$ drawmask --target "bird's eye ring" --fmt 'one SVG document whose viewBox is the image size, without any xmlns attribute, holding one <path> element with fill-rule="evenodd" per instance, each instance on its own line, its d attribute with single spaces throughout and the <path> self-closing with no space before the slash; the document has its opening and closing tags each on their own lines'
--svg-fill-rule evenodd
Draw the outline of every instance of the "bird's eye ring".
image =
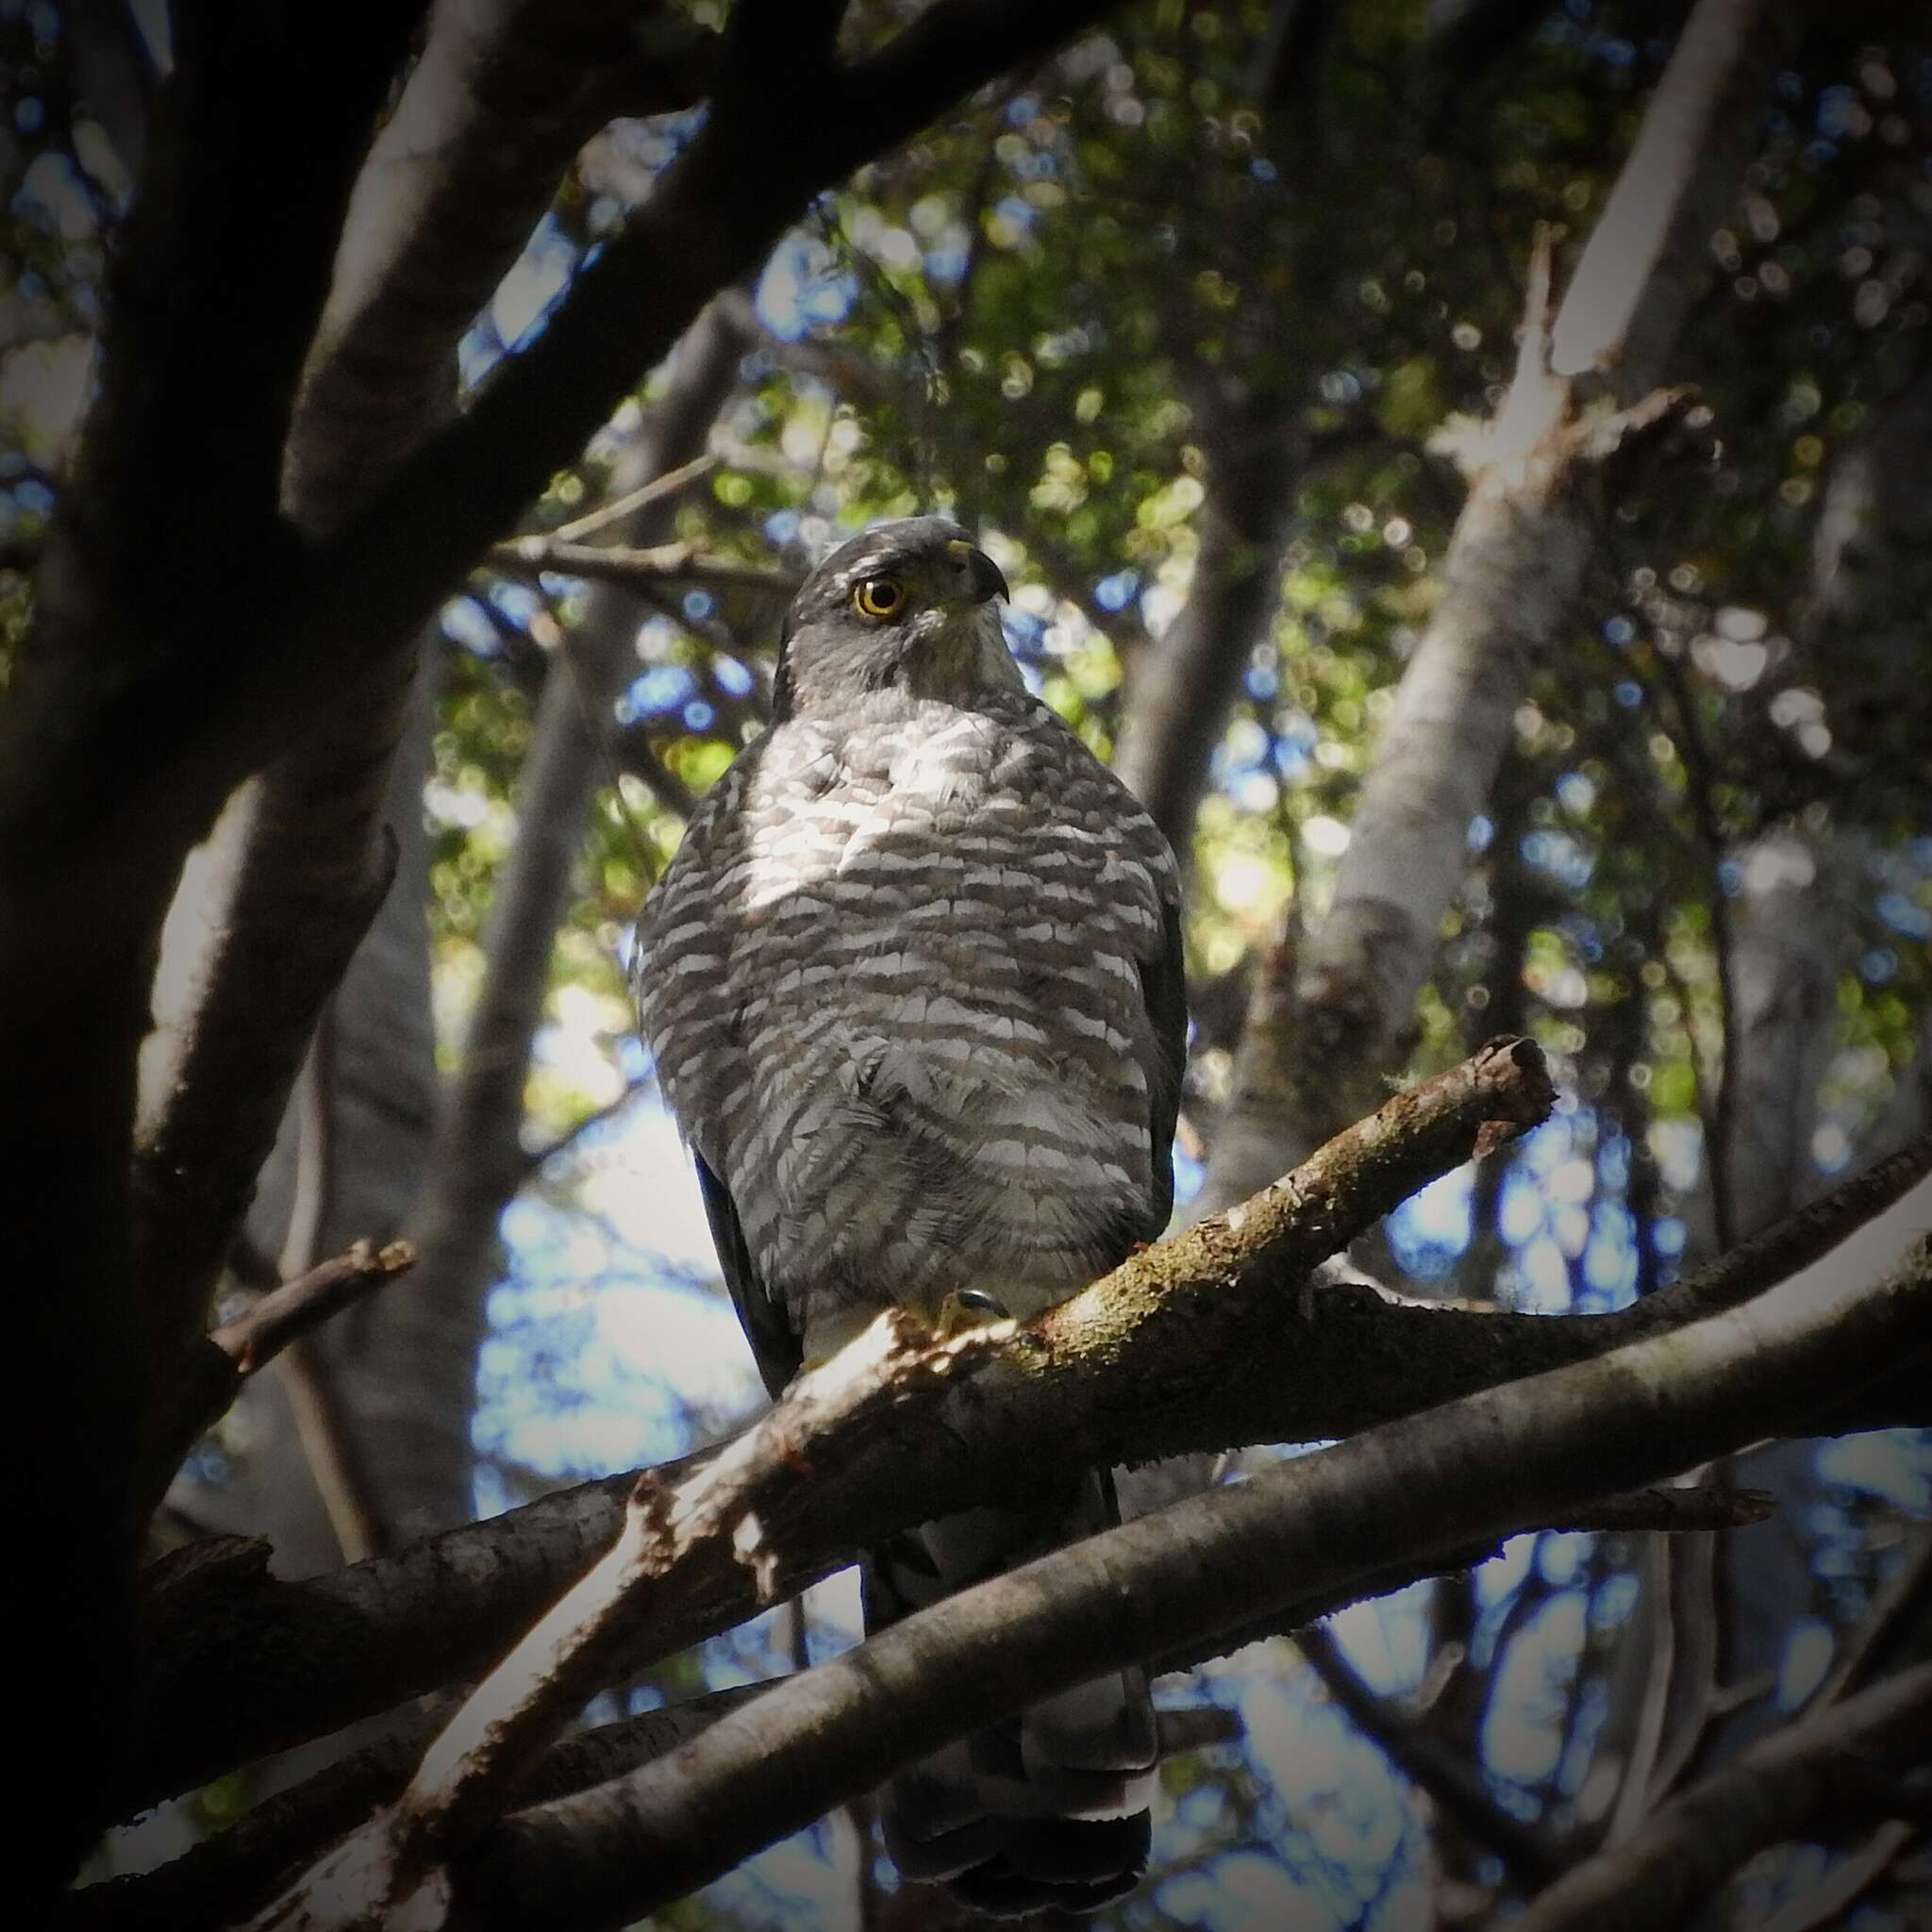
<svg viewBox="0 0 1932 1932">
<path fill-rule="evenodd" d="M 853 595 L 854 608 L 862 616 L 873 619 L 890 618 L 900 609 L 906 599 L 905 588 L 898 578 L 882 575 L 864 579 L 857 587 Z"/>
</svg>

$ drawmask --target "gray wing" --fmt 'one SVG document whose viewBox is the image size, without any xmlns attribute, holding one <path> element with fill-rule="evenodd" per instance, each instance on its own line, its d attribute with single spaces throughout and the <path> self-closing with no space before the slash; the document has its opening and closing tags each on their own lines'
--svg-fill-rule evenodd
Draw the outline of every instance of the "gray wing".
<svg viewBox="0 0 1932 1932">
<path fill-rule="evenodd" d="M 762 1379 L 774 1397 L 796 1372 L 802 1359 L 801 1342 L 754 1266 L 737 1206 L 724 1181 L 698 1148 L 706 1118 L 692 1104 L 716 1086 L 722 1059 L 736 1050 L 728 1000 L 717 996 L 730 988 L 728 931 L 714 915 L 715 877 L 735 861 L 734 833 L 743 798 L 758 765 L 758 747 L 735 763 L 698 805 L 675 858 L 641 911 L 629 978 L 641 1035 L 657 1055 L 675 1028 L 679 1045 L 658 1066 L 663 1091 L 691 1146 L 704 1206 L 724 1276 Z M 700 954 L 708 970 L 691 982 L 692 991 L 670 997 L 663 975 Z M 687 936 L 673 949 L 661 944 L 667 928 Z"/>
<path fill-rule="evenodd" d="M 799 1371 L 803 1357 L 801 1340 L 758 1274 L 750 1256 L 738 1211 L 727 1187 L 694 1147 L 692 1153 L 704 1205 L 724 1275 L 766 1390 L 774 1399 Z"/>
<path fill-rule="evenodd" d="M 1149 1087 L 1154 1224 L 1151 1240 L 1163 1231 L 1172 1213 L 1174 1187 L 1172 1151 L 1187 1055 L 1188 1020 L 1180 913 L 1177 900 L 1168 899 L 1163 908 L 1162 949 L 1156 958 L 1141 963 L 1142 998 L 1154 1031 L 1154 1057 L 1146 1070 Z"/>
</svg>

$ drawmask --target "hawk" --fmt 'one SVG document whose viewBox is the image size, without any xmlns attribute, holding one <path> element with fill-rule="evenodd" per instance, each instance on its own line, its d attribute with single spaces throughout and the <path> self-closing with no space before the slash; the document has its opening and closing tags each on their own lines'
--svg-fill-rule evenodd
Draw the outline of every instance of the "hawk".
<svg viewBox="0 0 1932 1932">
<path fill-rule="evenodd" d="M 664 1093 L 690 1143 L 724 1272 L 765 1383 L 774 1395 L 806 1361 L 825 1359 L 885 1307 L 1033 1317 L 1163 1232 L 1172 1206 L 1171 1147 L 1186 1046 L 1177 870 L 1164 838 L 1124 788 L 1025 686 L 1005 642 L 995 601 L 1008 593 L 1000 570 L 952 521 L 924 517 L 876 524 L 831 554 L 798 591 L 781 636 L 772 725 L 710 789 L 640 919 L 635 972 L 641 1026 Z M 1074 1690 L 899 1775 L 882 1807 L 889 1848 L 908 1876 L 941 1879 L 982 1910 L 1090 1909 L 1130 1889 L 1145 1869 L 1156 1728 L 1143 1676 L 1128 1671 Z M 1024 1494 L 930 1524 L 871 1555 L 861 1573 L 868 1629 L 1118 1519 L 1108 1473 L 1045 1469 Z"/>
</svg>

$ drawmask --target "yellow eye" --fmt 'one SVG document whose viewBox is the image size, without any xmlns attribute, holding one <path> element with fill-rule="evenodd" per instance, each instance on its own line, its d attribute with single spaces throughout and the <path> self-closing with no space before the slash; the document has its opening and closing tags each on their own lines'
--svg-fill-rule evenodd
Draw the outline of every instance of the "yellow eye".
<svg viewBox="0 0 1932 1932">
<path fill-rule="evenodd" d="M 905 586 L 897 578 L 890 576 L 876 576 L 862 581 L 854 591 L 853 602 L 855 609 L 862 616 L 874 619 L 888 619 L 901 608 L 906 599 Z"/>
</svg>

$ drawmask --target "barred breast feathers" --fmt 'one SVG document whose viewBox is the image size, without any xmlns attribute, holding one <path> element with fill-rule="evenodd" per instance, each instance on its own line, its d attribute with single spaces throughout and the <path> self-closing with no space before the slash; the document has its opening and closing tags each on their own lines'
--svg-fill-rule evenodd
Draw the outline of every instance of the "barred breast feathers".
<svg viewBox="0 0 1932 1932">
<path fill-rule="evenodd" d="M 728 1181 L 769 1280 L 879 1254 L 874 1210 L 919 1217 L 945 1266 L 959 1265 L 958 1241 L 1068 1281 L 1121 1241 L 1120 1221 L 1153 1199 L 1147 1071 L 1159 1052 L 1142 999 L 1141 964 L 1158 956 L 1176 889 L 1173 861 L 1152 822 L 1054 715 L 1020 692 L 972 712 L 928 702 L 858 721 L 841 734 L 804 719 L 778 727 L 741 758 L 707 798 L 639 924 L 639 988 L 644 1025 L 668 1099 L 700 1155 Z M 905 1251 L 894 1263 L 918 1274 L 927 1264 Z"/>
</svg>

